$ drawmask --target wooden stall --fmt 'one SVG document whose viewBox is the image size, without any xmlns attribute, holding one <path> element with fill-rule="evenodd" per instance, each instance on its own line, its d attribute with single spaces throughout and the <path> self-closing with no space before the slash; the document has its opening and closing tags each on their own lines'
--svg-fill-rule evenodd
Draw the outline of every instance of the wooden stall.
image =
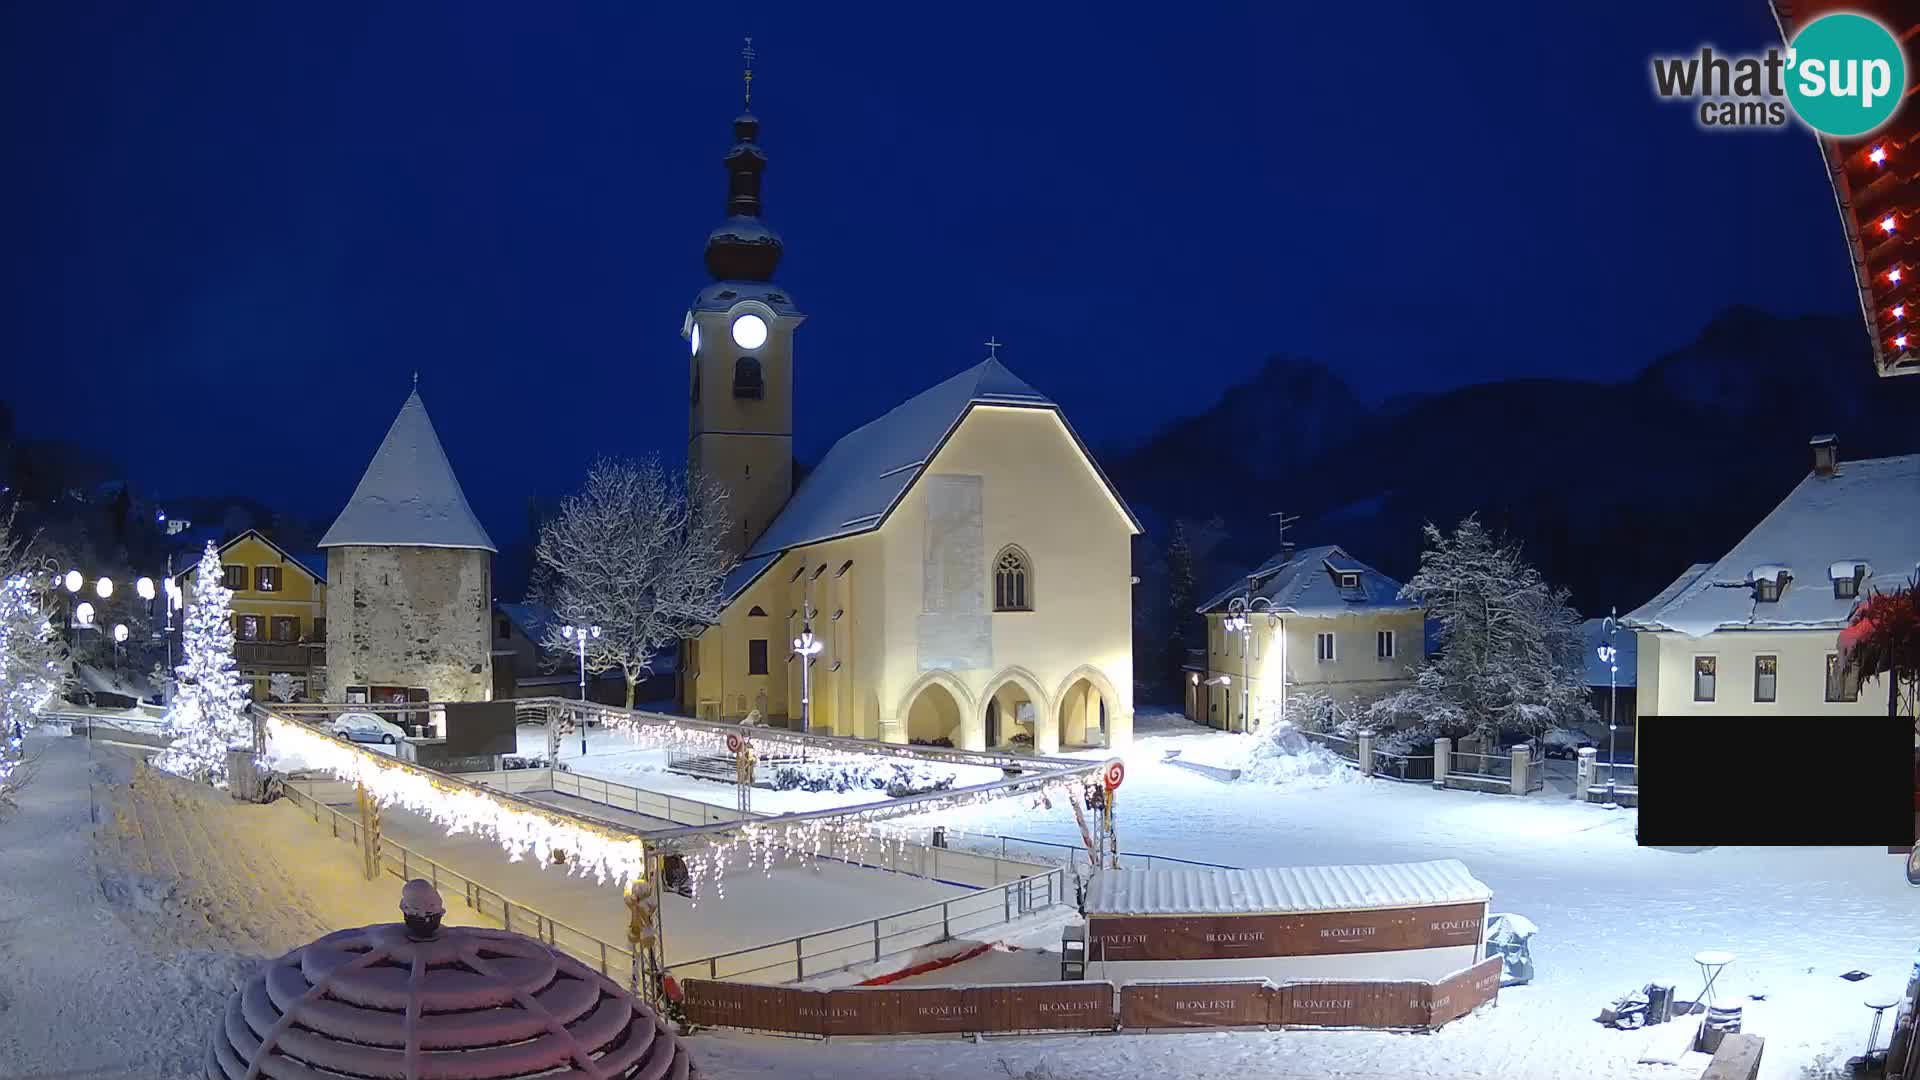
<svg viewBox="0 0 1920 1080">
<path fill-rule="evenodd" d="M 1438 983 L 1478 964 L 1483 958 L 1484 929 L 1491 892 L 1456 859 L 1420 863 L 1232 870 L 1197 868 L 1108 869 L 1098 872 L 1087 892 L 1088 977 L 1117 983 L 1153 979 L 1264 979 L 1277 985 L 1300 980 L 1373 980 Z"/>
</svg>

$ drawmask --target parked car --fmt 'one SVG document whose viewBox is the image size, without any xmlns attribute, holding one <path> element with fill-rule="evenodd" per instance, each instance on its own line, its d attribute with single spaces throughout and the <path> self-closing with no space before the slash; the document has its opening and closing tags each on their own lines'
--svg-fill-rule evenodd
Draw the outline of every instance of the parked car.
<svg viewBox="0 0 1920 1080">
<path fill-rule="evenodd" d="M 1594 742 L 1583 733 L 1568 729 L 1554 728 L 1543 734 L 1541 740 L 1544 755 L 1549 758 L 1571 759 L 1577 757 L 1579 750 L 1594 747 Z"/>
<path fill-rule="evenodd" d="M 342 714 L 333 720 L 331 728 L 333 734 L 356 742 L 379 743 L 393 745 L 407 738 L 407 733 L 402 727 L 371 713 L 351 712 Z"/>
</svg>

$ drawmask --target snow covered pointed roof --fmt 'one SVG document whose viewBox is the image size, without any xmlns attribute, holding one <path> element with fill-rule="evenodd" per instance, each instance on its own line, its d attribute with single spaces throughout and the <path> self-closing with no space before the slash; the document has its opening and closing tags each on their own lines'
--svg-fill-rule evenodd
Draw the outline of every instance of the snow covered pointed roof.
<svg viewBox="0 0 1920 1080">
<path fill-rule="evenodd" d="M 1714 563 L 1692 567 L 1661 594 L 1622 620 L 1635 629 L 1678 632 L 1697 638 L 1722 629 L 1838 629 L 1846 625 L 1856 600 L 1835 595 L 1829 574 L 1836 560 L 1866 562 L 1876 574 L 1862 590 L 1897 586 L 1920 561 L 1920 454 L 1841 462 L 1833 476 L 1810 474 L 1724 557 Z M 1760 601 L 1753 583 L 1757 575 L 1776 579 L 1783 568 L 1792 576 L 1776 601 Z"/>
<path fill-rule="evenodd" d="M 1268 599 L 1272 611 L 1309 615 L 1322 615 L 1419 609 L 1419 604 L 1398 598 L 1402 584 L 1355 558 L 1334 544 L 1301 549 L 1289 556 L 1284 552 L 1269 559 L 1251 572 L 1254 579 L 1252 596 Z M 1246 594 L 1245 577 L 1240 577 L 1195 610 L 1202 614 L 1222 612 L 1233 598 Z M 1342 588 L 1338 579 L 1342 573 L 1360 575 L 1358 588 Z"/>
<path fill-rule="evenodd" d="M 932 387 L 838 440 L 753 545 L 728 582 L 728 599 L 738 594 L 782 552 L 799 546 L 877 530 L 974 405 L 1025 407 L 1059 412 L 1058 405 L 1013 374 L 998 359 L 989 358 Z M 1059 418 L 1136 532 L 1140 525 L 1063 415 Z"/>
<path fill-rule="evenodd" d="M 321 549 L 353 545 L 467 548 L 498 552 L 470 508 L 417 390 L 410 394 L 379 447 L 347 505 L 320 541 Z"/>
<path fill-rule="evenodd" d="M 1484 902 L 1491 898 L 1491 889 L 1473 877 L 1460 860 L 1447 859 L 1416 863 L 1311 867 L 1232 869 L 1172 868 L 1100 870 L 1093 878 L 1084 907 L 1087 915 L 1157 915 L 1289 913 L 1404 908 L 1443 904 Z"/>
</svg>

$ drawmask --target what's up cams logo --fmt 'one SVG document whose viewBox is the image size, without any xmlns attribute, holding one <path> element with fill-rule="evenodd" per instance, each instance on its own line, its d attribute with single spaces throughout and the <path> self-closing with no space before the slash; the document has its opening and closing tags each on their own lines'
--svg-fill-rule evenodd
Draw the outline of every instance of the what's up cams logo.
<svg viewBox="0 0 1920 1080">
<path fill-rule="evenodd" d="M 1725 56 L 1706 46 L 1693 55 L 1653 57 L 1651 64 L 1654 91 L 1660 99 L 1694 101 L 1697 124 L 1706 129 L 1785 127 L 1790 113 L 1819 134 L 1837 138 L 1865 135 L 1882 126 L 1895 112 L 1907 89 L 1907 66 L 1897 38 L 1881 22 L 1856 13 L 1832 13 L 1808 22 L 1784 49 L 1769 49 L 1763 55 Z"/>
</svg>

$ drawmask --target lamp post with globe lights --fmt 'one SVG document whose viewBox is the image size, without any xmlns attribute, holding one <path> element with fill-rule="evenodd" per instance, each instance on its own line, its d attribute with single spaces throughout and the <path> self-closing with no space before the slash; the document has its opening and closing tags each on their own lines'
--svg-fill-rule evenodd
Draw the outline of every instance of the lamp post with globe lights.
<svg viewBox="0 0 1920 1080">
<path fill-rule="evenodd" d="M 603 632 L 597 624 L 584 627 L 567 625 L 561 628 L 563 638 L 575 644 L 579 663 L 579 688 L 582 707 L 580 718 L 580 730 L 583 758 L 587 753 L 586 711 L 587 693 L 586 670 L 586 652 L 589 640 L 598 639 Z"/>
<path fill-rule="evenodd" d="M 1599 660 L 1607 665 L 1609 674 L 1609 743 L 1607 801 L 1609 807 L 1616 805 L 1615 792 L 1617 769 L 1616 747 L 1617 741 L 1617 650 L 1612 641 L 1618 629 L 1616 607 L 1602 623 L 1602 632 L 1606 641 L 1596 649 Z"/>
<path fill-rule="evenodd" d="M 803 733 L 810 731 L 810 670 L 813 658 L 823 650 L 823 644 L 812 631 L 811 621 L 814 611 L 809 603 L 803 600 L 803 623 L 801 634 L 792 640 L 793 655 L 800 659 L 802 674 L 801 717 L 800 729 Z"/>
<path fill-rule="evenodd" d="M 1252 596 L 1253 579 L 1249 576 L 1243 596 L 1230 598 L 1224 624 L 1225 632 L 1241 634 L 1241 698 L 1240 731 L 1245 732 L 1258 725 L 1249 724 L 1252 715 L 1251 682 L 1249 672 L 1252 644 L 1252 622 L 1250 615 L 1256 611 L 1264 611 L 1271 629 L 1279 627 L 1282 621 L 1268 597 Z M 1281 719 L 1285 719 L 1286 689 L 1286 636 L 1281 632 L 1279 639 L 1281 648 L 1279 709 Z"/>
</svg>

